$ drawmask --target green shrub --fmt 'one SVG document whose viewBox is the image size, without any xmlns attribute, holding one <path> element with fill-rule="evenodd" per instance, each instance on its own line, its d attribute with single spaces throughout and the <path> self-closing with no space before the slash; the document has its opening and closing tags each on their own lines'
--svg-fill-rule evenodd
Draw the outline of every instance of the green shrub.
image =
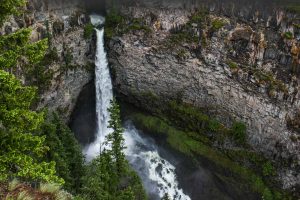
<svg viewBox="0 0 300 200">
<path fill-rule="evenodd" d="M 126 32 L 129 31 L 144 31 L 146 33 L 151 33 L 152 29 L 149 26 L 145 25 L 145 23 L 143 19 L 139 18 L 134 18 L 128 27 L 126 31 Z"/>
<path fill-rule="evenodd" d="M 120 34 L 121 30 L 125 27 L 124 21 L 125 23 L 125 18 L 121 15 L 115 10 L 111 10 L 106 16 L 105 29 L 105 37 L 109 39 L 115 36 L 116 35 Z"/>
<path fill-rule="evenodd" d="M 276 174 L 275 170 L 271 162 L 270 161 L 266 162 L 263 166 L 263 175 L 266 176 L 272 176 Z"/>
<path fill-rule="evenodd" d="M 267 188 L 265 188 L 263 192 L 263 194 L 262 199 L 265 200 L 274 200 L 273 197 L 272 192 Z"/>
<path fill-rule="evenodd" d="M 231 132 L 234 138 L 237 142 L 241 144 L 245 144 L 246 142 L 246 125 L 244 123 L 240 122 L 236 122 L 232 125 Z"/>
<path fill-rule="evenodd" d="M 291 32 L 285 32 L 283 35 L 284 38 L 289 40 L 293 39 L 293 33 Z"/>
<path fill-rule="evenodd" d="M 228 62 L 227 60 L 227 65 L 228 65 L 230 69 L 238 69 L 238 64 L 230 60 Z"/>
<path fill-rule="evenodd" d="M 213 31 L 216 31 L 222 28 L 225 24 L 225 22 L 224 21 L 219 19 L 215 19 L 212 23 L 212 27 Z"/>
<path fill-rule="evenodd" d="M 93 35 L 94 27 L 91 23 L 87 24 L 86 24 L 84 28 L 84 38 L 86 39 L 90 39 L 92 36 Z"/>
</svg>

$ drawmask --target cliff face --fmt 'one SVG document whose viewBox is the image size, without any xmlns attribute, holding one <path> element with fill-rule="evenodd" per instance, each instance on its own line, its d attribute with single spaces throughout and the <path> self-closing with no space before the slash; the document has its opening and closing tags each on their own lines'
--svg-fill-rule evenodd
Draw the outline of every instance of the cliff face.
<svg viewBox="0 0 300 200">
<path fill-rule="evenodd" d="M 288 14 L 279 10 L 275 10 L 267 14 L 244 9 L 239 12 L 230 12 L 226 9 L 217 9 L 217 5 L 212 5 L 209 13 L 203 14 L 195 9 L 179 8 L 155 8 L 139 6 L 127 7 L 122 9 L 122 15 L 134 17 L 140 26 L 136 26 L 129 31 L 120 36 L 112 38 L 109 43 L 109 56 L 113 74 L 115 78 L 115 89 L 130 101 L 144 107 L 148 107 L 143 94 L 150 94 L 167 99 L 172 99 L 180 97 L 182 101 L 201 108 L 209 108 L 209 113 L 215 116 L 228 125 L 235 120 L 240 120 L 246 123 L 249 143 L 256 150 L 262 153 L 267 157 L 279 163 L 284 160 L 288 163 L 281 167 L 278 176 L 282 183 L 282 188 L 294 190 L 300 183 L 300 138 L 297 119 L 300 109 L 299 78 L 300 56 L 300 32 L 299 19 L 293 14 Z M 126 26 L 136 25 L 136 22 L 128 21 Z"/>
<path fill-rule="evenodd" d="M 49 72 L 50 82 L 42 91 L 41 90 L 39 108 L 47 107 L 51 110 L 59 110 L 67 121 L 75 105 L 77 97 L 84 86 L 93 79 L 94 48 L 94 43 L 92 39 L 84 39 L 84 27 L 88 20 L 82 1 L 74 0 L 57 1 L 43 0 L 30 0 L 27 5 L 27 9 L 22 16 L 12 17 L 3 25 L 1 32 L 6 33 L 11 33 L 21 28 L 28 27 L 32 29 L 31 40 L 34 42 L 45 38 L 49 38 L 49 49 L 51 49 L 51 58 L 45 58 L 51 60 L 43 67 L 43 71 Z M 20 76 L 26 84 L 26 78 Z"/>
</svg>

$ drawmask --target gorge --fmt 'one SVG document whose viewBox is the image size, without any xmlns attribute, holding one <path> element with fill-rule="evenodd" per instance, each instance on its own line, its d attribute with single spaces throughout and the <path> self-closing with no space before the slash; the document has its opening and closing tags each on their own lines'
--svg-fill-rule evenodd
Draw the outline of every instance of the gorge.
<svg viewBox="0 0 300 200">
<path fill-rule="evenodd" d="M 48 41 L 48 47 L 45 58 L 38 66 L 25 64 L 27 59 L 20 59 L 15 68 L 4 70 L 15 75 L 26 86 L 36 86 L 39 96 L 30 107 L 33 111 L 46 113 L 45 123 L 52 123 L 52 117 L 47 116 L 53 112 L 55 125 L 42 125 L 49 130 L 60 130 L 56 133 L 69 158 L 73 158 L 76 151 L 70 150 L 60 136 L 66 132 L 59 127 L 68 124 L 80 144 L 82 152 L 85 156 L 86 173 L 77 179 L 75 161 L 71 162 L 67 173 L 75 173 L 78 184 L 76 191 L 70 186 L 65 174 L 60 172 L 64 167 L 55 156 L 59 148 L 52 143 L 53 134 L 45 133 L 50 151 L 46 157 L 52 156 L 57 163 L 56 170 L 60 178 L 66 179 L 67 185 L 62 187 L 76 198 L 91 199 L 106 199 L 91 196 L 94 192 L 88 188 L 97 185 L 97 173 L 93 167 L 110 148 L 105 142 L 114 129 L 110 127 L 112 113 L 108 111 L 114 96 L 120 105 L 125 149 L 124 154 L 130 166 L 139 176 L 149 199 L 157 200 L 169 198 L 178 200 L 201 199 L 300 199 L 300 122 L 299 70 L 300 64 L 300 4 L 297 0 L 279 1 L 214 0 L 208 1 L 133 0 L 95 1 L 66 0 L 62 1 L 30 0 L 26 6 L 27 11 L 21 15 L 8 17 L 0 29 L 0 48 L 2 38 L 24 28 L 30 28 L 31 32 L 29 40 L 33 42 Z M 132 194 L 127 190 L 135 176 L 132 172 L 120 178 L 117 188 L 124 192 L 122 199 Z M 5 118 L 0 118 L 0 135 L 7 130 Z M 135 195 L 140 191 L 137 180 L 132 188 Z M 3 192 L 0 178 L 0 199 Z M 134 199 L 144 199 L 142 194 Z M 83 195 L 90 192 L 89 197 Z"/>
</svg>

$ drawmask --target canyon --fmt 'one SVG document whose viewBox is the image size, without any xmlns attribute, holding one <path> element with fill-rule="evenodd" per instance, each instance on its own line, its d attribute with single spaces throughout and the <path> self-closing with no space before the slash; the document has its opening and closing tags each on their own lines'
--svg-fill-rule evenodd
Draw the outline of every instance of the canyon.
<svg viewBox="0 0 300 200">
<path fill-rule="evenodd" d="M 114 91 L 120 99 L 158 117 L 170 101 L 176 101 L 200 110 L 219 121 L 225 127 L 230 127 L 236 122 L 244 123 L 247 127 L 246 142 L 249 147 L 245 147 L 229 139 L 223 143 L 213 142 L 212 147 L 221 151 L 245 149 L 261 154 L 276 166 L 276 173 L 273 177 L 279 187 L 298 196 L 300 184 L 300 95 L 299 91 L 300 43 L 300 24 L 299 13 L 285 9 L 281 5 L 270 1 L 259 2 L 235 1 L 226 2 L 214 1 L 156 1 L 118 1 L 95 3 L 76 0 L 68 1 L 44 1 L 30 0 L 27 6 L 28 12 L 18 17 L 11 17 L 2 28 L 1 33 L 11 33 L 22 27 L 29 27 L 33 30 L 31 40 L 36 41 L 50 37 L 51 46 L 56 54 L 55 59 L 44 68 L 52 74 L 50 82 L 45 88 L 41 88 L 37 109 L 46 108 L 59 112 L 65 122 L 70 124 L 77 138 L 85 145 L 95 140 L 96 119 L 95 104 L 95 88 L 94 83 L 95 75 L 96 31 L 86 37 L 86 28 L 90 23 L 90 12 L 107 15 L 107 22 L 105 26 L 105 43 Z M 110 17 L 117 17 L 117 23 L 109 24 Z M 23 76 L 20 68 L 19 76 L 25 84 L 28 80 Z M 113 2 L 118 6 L 113 8 Z M 101 8 L 94 8 L 101 4 Z"/>
</svg>

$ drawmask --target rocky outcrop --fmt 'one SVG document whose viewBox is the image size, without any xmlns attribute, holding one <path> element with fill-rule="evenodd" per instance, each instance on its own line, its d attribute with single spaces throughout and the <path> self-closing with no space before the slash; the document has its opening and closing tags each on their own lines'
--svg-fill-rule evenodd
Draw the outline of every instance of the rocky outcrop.
<svg viewBox="0 0 300 200">
<path fill-rule="evenodd" d="M 88 83 L 93 79 L 94 57 L 94 43 L 93 39 L 84 39 L 84 26 L 89 20 L 84 7 L 84 2 L 79 0 L 50 1 L 48 0 L 30 0 L 26 6 L 28 10 L 21 16 L 12 16 L 3 26 L 1 32 L 6 34 L 14 32 L 20 28 L 28 27 L 32 29 L 31 39 L 32 43 L 48 37 L 52 57 L 56 57 L 45 68 L 46 71 L 51 71 L 52 78 L 50 83 L 47 87 L 40 95 L 40 102 L 38 106 L 40 108 L 46 107 L 50 110 L 55 110 L 60 112 L 66 121 L 68 120 L 81 90 Z"/>
<path fill-rule="evenodd" d="M 299 132 L 289 129 L 287 125 L 289 120 L 295 118 L 300 109 L 299 75 L 295 68 L 300 67 L 298 49 L 300 45 L 299 36 L 299 26 L 294 25 L 299 23 L 293 15 L 278 11 L 274 11 L 272 15 L 262 17 L 255 12 L 238 14 L 244 17 L 237 18 L 226 15 L 222 12 L 211 12 L 207 14 L 201 24 L 193 23 L 193 13 L 197 11 L 178 8 L 155 9 L 136 6 L 122 9 L 123 14 L 134 18 L 143 19 L 143 23 L 152 29 L 151 33 L 136 29 L 128 34 L 113 38 L 108 45 L 110 62 L 115 79 L 114 84 L 118 92 L 132 101 L 141 103 L 147 107 L 143 94 L 152 94 L 167 99 L 174 99 L 180 95 L 182 101 L 201 108 L 209 108 L 211 114 L 216 116 L 226 124 L 230 124 L 235 120 L 240 120 L 246 123 L 248 128 L 248 141 L 255 150 L 262 152 L 267 157 L 279 163 L 285 161 L 278 173 L 283 188 L 293 190 L 300 185 L 300 137 Z M 190 39 L 195 37 L 195 41 Z"/>
</svg>

